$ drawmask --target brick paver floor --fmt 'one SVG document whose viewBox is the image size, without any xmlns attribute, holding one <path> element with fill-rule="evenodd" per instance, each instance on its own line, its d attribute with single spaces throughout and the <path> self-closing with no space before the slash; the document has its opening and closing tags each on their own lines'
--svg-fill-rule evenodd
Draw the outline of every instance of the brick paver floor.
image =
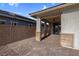
<svg viewBox="0 0 79 59">
<path fill-rule="evenodd" d="M 3 56 L 79 56 L 79 50 L 70 49 L 70 48 L 61 47 L 60 44 L 60 40 L 58 35 L 52 35 L 46 38 L 40 42 L 38 42 L 34 39 L 36 38 L 34 37 L 27 39 L 26 39 L 12 43 L 5 45 L 0 47 L 0 55 Z"/>
</svg>

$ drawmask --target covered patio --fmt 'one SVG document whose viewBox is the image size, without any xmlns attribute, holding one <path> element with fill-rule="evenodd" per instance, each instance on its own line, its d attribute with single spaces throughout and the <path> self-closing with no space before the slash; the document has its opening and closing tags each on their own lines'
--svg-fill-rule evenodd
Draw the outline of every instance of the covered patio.
<svg viewBox="0 0 79 59">
<path fill-rule="evenodd" d="M 31 14 L 29 14 L 33 17 L 37 18 L 36 21 L 37 21 L 36 26 L 36 40 L 39 41 L 40 41 L 48 36 L 53 35 L 51 34 L 58 35 L 59 35 L 61 31 L 61 16 L 62 10 L 60 9 L 58 9 L 53 11 L 51 10 L 50 12 L 50 10 L 42 12 L 43 11 L 39 11 L 35 13 Z"/>
<path fill-rule="evenodd" d="M 78 10 L 79 4 L 73 3 L 65 3 L 63 4 L 62 4 L 49 8 L 39 11 L 29 14 L 33 17 L 36 18 L 37 23 L 36 24 L 36 41 L 40 41 L 46 37 L 52 35 L 59 35 L 59 42 L 61 45 L 61 46 L 69 48 L 79 48 L 75 46 L 78 46 L 78 42 L 77 44 L 78 41 L 74 41 L 76 40 L 75 37 L 77 38 L 79 38 L 75 36 L 75 35 L 79 36 L 78 35 L 79 30 L 76 35 L 76 28 L 75 27 L 79 28 L 77 26 L 79 25 L 74 23 L 74 22 L 78 23 L 74 20 L 75 18 L 78 22 L 79 17 L 78 19 L 78 15 L 79 16 L 78 12 L 79 8 Z M 70 27 L 72 28 L 69 28 Z"/>
</svg>

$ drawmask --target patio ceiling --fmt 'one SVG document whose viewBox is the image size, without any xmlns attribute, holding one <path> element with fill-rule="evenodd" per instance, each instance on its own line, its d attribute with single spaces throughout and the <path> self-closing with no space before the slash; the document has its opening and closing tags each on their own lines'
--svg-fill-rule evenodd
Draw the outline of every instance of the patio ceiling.
<svg viewBox="0 0 79 59">
<path fill-rule="evenodd" d="M 50 16 L 41 18 L 41 20 L 51 22 L 59 22 L 60 21 L 61 15 L 57 15 L 53 16 Z"/>
</svg>

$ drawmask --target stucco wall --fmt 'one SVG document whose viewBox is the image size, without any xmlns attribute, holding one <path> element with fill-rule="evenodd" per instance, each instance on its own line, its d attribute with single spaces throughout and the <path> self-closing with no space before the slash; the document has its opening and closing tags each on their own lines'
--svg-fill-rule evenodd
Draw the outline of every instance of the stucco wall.
<svg viewBox="0 0 79 59">
<path fill-rule="evenodd" d="M 63 14 L 61 16 L 61 32 L 64 33 L 70 33 L 74 34 L 74 38 L 73 42 L 74 48 L 75 48 L 79 49 L 79 8 L 75 9 L 74 8 L 72 9 L 67 10 L 67 9 L 63 11 Z"/>
</svg>

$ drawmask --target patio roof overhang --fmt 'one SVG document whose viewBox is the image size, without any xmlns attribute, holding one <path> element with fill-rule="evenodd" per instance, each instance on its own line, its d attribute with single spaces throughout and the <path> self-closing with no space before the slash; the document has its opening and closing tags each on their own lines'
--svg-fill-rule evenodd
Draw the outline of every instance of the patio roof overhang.
<svg viewBox="0 0 79 59">
<path fill-rule="evenodd" d="M 57 6 L 49 8 L 39 11 L 32 13 L 30 13 L 31 16 L 36 18 L 39 17 L 42 19 L 47 19 L 51 21 L 51 19 L 57 18 L 61 18 L 60 17 L 64 9 L 72 8 L 76 6 L 74 5 L 78 5 L 75 7 L 79 7 L 79 4 L 75 3 L 63 3 L 65 4 L 61 4 Z"/>
</svg>

